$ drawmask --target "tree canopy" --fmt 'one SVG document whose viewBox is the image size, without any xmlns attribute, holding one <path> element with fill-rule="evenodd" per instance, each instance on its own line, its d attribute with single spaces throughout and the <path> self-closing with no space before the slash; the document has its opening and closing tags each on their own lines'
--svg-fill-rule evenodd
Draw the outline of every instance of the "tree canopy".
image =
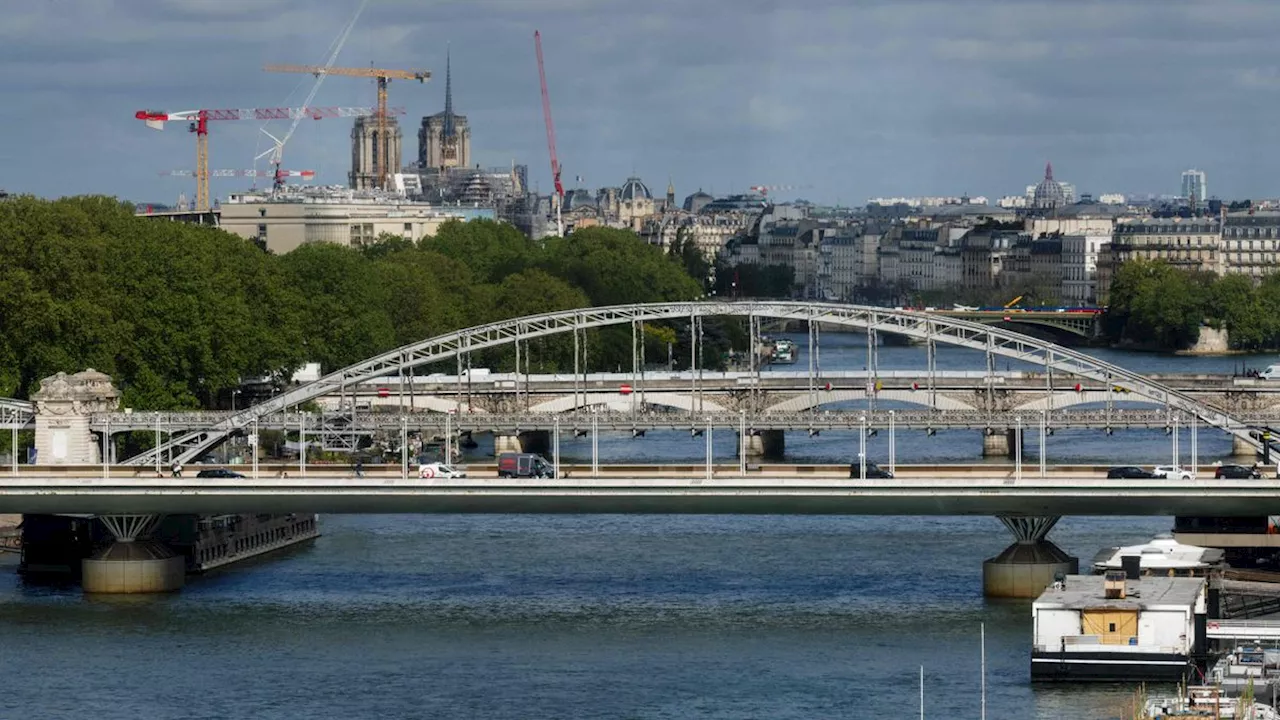
<svg viewBox="0 0 1280 720">
<path fill-rule="evenodd" d="M 285 377 L 304 362 L 315 361 L 327 372 L 396 347 L 456 329 L 528 314 L 586 306 L 694 299 L 703 292 L 701 282 L 686 273 L 686 254 L 669 255 L 627 231 L 592 227 L 545 243 L 531 241 L 510 225 L 489 221 L 447 222 L 435 237 L 416 242 L 388 235 L 363 248 L 311 243 L 282 256 L 268 255 L 240 237 L 213 228 L 135 217 L 132 206 L 107 197 L 76 197 L 50 201 L 23 196 L 0 202 L 0 396 L 28 397 L 48 375 L 92 367 L 112 375 L 124 394 L 124 404 L 138 409 L 211 407 L 224 403 L 241 380 L 267 375 Z M 593 369 L 630 364 L 629 328 L 594 331 L 586 358 Z M 572 338 L 567 336 L 533 343 L 526 357 L 544 369 L 572 367 Z M 667 357 L 668 346 L 688 343 L 675 325 L 646 332 L 650 358 Z M 515 366 L 512 347 L 480 354 L 472 363 L 508 370 Z"/>
</svg>

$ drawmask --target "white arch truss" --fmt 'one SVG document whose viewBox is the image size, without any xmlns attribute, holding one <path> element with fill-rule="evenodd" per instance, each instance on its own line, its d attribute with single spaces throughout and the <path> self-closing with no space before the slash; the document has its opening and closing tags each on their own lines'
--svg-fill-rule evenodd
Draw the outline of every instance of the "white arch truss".
<svg viewBox="0 0 1280 720">
<path fill-rule="evenodd" d="M 1262 442 L 1254 437 L 1249 426 L 1224 411 L 1119 366 L 1099 360 L 1084 353 L 998 327 L 916 311 L 832 303 L 768 300 L 698 301 L 624 305 L 576 309 L 516 318 L 451 332 L 392 350 L 336 371 L 235 414 L 206 430 L 188 433 L 159 448 L 159 452 L 173 452 L 178 461 L 190 461 L 231 434 L 249 426 L 257 418 L 290 408 L 320 396 L 341 392 L 349 385 L 382 377 L 399 376 L 416 367 L 467 356 L 471 352 L 563 333 L 573 333 L 609 326 L 728 316 L 804 321 L 900 335 L 916 339 L 986 351 L 988 357 L 999 356 L 1043 366 L 1046 370 L 1107 383 L 1173 409 L 1197 416 L 1205 424 L 1224 430 L 1259 449 Z M 129 459 L 127 464 L 151 464 L 154 450 Z"/>
</svg>

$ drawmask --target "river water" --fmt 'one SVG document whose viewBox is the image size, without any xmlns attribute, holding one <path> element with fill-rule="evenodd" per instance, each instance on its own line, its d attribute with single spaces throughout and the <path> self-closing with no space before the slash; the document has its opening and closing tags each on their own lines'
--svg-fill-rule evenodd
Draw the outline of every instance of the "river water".
<svg viewBox="0 0 1280 720">
<path fill-rule="evenodd" d="M 0 718 L 716 718 L 918 718 L 918 672 L 924 666 L 926 717 L 978 718 L 981 704 L 980 625 L 986 625 L 987 718 L 1084 720 L 1120 717 L 1132 686 L 1042 686 L 1029 683 L 1030 603 L 984 601 L 980 585 L 981 562 L 1009 544 L 1006 533 L 994 518 L 565 516 L 325 516 L 319 541 L 281 556 L 194 579 L 181 593 L 166 597 L 87 598 L 76 589 L 27 586 L 0 557 L 0 657 L 4 680 Z M 1065 518 L 1050 537 L 1086 564 L 1101 547 L 1144 541 L 1170 527 L 1169 518 Z M 1070 440 L 1061 432 L 1049 439 L 1052 462 L 1123 458 L 1149 462 L 1168 457 L 1164 433 L 1092 433 Z M 654 461 L 703 458 L 703 440 L 651 433 L 647 438 L 602 441 L 602 453 L 611 458 Z M 976 459 L 981 449 L 975 435 L 899 436 L 900 460 Z M 1122 355 L 1124 365 L 1149 371 L 1231 371 L 1232 359 L 1183 359 Z M 846 461 L 850 437 L 788 438 L 788 455 L 797 459 Z M 860 369 L 856 338 L 824 336 L 824 365 Z M 885 348 L 880 367 L 908 367 L 917 348 Z M 941 368 L 963 367 L 982 358 L 956 353 Z M 1205 433 L 1202 454 L 1226 451 Z M 590 450 L 565 441 L 566 456 Z M 732 458 L 734 440 L 726 437 L 723 458 Z"/>
</svg>

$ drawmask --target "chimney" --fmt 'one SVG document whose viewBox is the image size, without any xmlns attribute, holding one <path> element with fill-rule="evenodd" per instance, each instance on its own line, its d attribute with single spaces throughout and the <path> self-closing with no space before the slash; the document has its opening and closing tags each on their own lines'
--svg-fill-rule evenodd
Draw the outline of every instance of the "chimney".
<svg viewBox="0 0 1280 720">
<path fill-rule="evenodd" d="M 1104 598 L 1109 600 L 1112 599 L 1126 599 L 1126 576 L 1124 571 L 1107 571 L 1104 576 Z"/>
<path fill-rule="evenodd" d="M 1140 555 L 1126 555 L 1121 557 L 1121 567 L 1127 578 L 1131 580 L 1138 580 L 1141 574 L 1140 565 Z"/>
</svg>

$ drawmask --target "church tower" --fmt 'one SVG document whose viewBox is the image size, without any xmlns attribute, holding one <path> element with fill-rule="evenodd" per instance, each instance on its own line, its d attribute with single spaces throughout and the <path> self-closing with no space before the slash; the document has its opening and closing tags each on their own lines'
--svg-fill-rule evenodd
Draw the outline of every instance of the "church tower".
<svg viewBox="0 0 1280 720">
<path fill-rule="evenodd" d="M 451 75 L 451 56 L 447 50 L 446 67 L 446 86 L 445 107 L 443 112 L 423 118 L 419 134 L 419 165 L 424 170 L 442 170 L 460 167 L 465 168 L 471 165 L 470 131 L 466 116 L 456 114 L 453 107 Z"/>
</svg>

